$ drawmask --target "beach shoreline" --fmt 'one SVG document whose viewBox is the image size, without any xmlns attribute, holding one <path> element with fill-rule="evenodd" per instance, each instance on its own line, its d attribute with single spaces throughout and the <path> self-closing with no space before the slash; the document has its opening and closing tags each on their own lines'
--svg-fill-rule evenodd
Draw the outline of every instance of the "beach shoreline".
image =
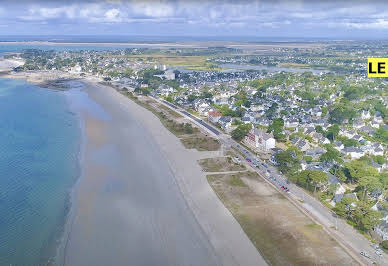
<svg viewBox="0 0 388 266">
<path fill-rule="evenodd" d="M 221 202 L 208 183 L 205 175 L 196 161 L 198 155 L 196 151 L 186 149 L 176 137 L 163 126 L 158 118 L 153 114 L 110 87 L 99 84 L 97 79 L 87 78 L 78 80 L 86 85 L 84 90 L 93 101 L 103 105 L 105 100 L 120 106 L 121 115 L 137 116 L 136 122 L 149 133 L 154 147 L 158 149 L 162 155 L 173 178 L 171 185 L 175 184 L 183 198 L 183 208 L 194 216 L 195 230 L 199 230 L 200 238 L 194 237 L 198 244 L 208 246 L 204 252 L 209 252 L 213 255 L 203 255 L 205 266 L 206 256 L 210 256 L 211 265 L 267 265 L 264 260 L 231 214 Z M 99 143 L 91 144 L 91 138 L 106 138 L 111 136 L 97 136 L 106 134 L 96 132 L 102 129 L 106 131 L 106 126 L 97 125 L 91 132 L 89 123 L 105 124 L 98 122 L 84 110 L 77 113 L 81 129 L 85 130 L 81 140 L 80 159 L 81 172 L 70 194 L 71 202 L 70 208 L 65 225 L 62 241 L 57 250 L 57 258 L 60 265 L 80 265 L 85 262 L 80 258 L 85 252 L 80 251 L 84 247 L 79 236 L 86 224 L 91 224 L 90 219 L 98 219 L 92 215 L 90 209 L 92 204 L 88 198 L 96 198 L 100 197 L 90 188 L 103 181 L 96 180 L 94 175 L 98 175 L 95 168 L 100 168 L 89 161 L 96 154 L 96 147 L 103 144 Z M 37 72 L 30 74 L 17 73 L 16 78 L 24 79 L 38 85 L 47 81 L 44 74 Z M 13 78 L 14 74 L 7 74 L 7 78 Z M 103 166 L 99 172 L 107 171 Z M 59 73 L 54 76 L 64 78 Z M 84 241 L 90 241 L 94 236 L 87 236 L 91 238 Z M 48 80 L 54 80 L 50 74 Z M 116 263 L 121 264 L 119 258 Z M 94 232 L 100 232 L 97 228 Z M 30 77 L 40 77 L 35 79 Z M 173 248 L 177 248 L 174 243 Z"/>
<path fill-rule="evenodd" d="M 58 245 L 56 249 L 55 259 L 56 265 L 66 265 L 66 258 L 65 256 L 67 247 L 69 243 L 69 236 L 72 229 L 73 224 L 76 213 L 77 205 L 77 195 L 79 192 L 80 183 L 84 175 L 84 163 L 86 148 L 87 139 L 85 129 L 85 122 L 80 114 L 76 112 L 75 108 L 70 106 L 73 104 L 71 103 L 72 99 L 69 95 L 65 95 L 70 110 L 76 114 L 76 120 L 78 121 L 78 125 L 80 134 L 79 145 L 78 158 L 77 162 L 78 174 L 75 178 L 75 182 L 73 186 L 69 192 L 69 208 L 66 214 L 63 227 L 63 231 Z"/>
<path fill-rule="evenodd" d="M 106 92 L 106 97 L 114 98 L 116 102 L 126 108 L 126 112 L 142 116 L 140 123 L 151 133 L 153 138 L 157 143 L 165 158 L 168 163 L 176 182 L 185 200 L 188 207 L 194 215 L 218 255 L 222 261 L 222 265 L 265 265 L 266 263 L 243 231 L 238 223 L 231 214 L 221 202 L 208 183 L 206 177 L 197 163 L 198 152 L 194 150 L 187 150 L 181 143 L 178 138 L 165 128 L 154 114 L 132 101 L 109 86 L 99 84 L 93 80 L 87 79 L 82 82 L 101 88 Z"/>
</svg>

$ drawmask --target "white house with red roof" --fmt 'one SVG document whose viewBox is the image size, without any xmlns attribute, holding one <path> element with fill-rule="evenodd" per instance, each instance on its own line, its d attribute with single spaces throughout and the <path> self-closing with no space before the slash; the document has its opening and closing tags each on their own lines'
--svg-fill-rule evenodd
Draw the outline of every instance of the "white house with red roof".
<svg viewBox="0 0 388 266">
<path fill-rule="evenodd" d="M 208 114 L 208 121 L 214 124 L 217 124 L 222 115 L 222 114 L 216 111 L 209 111 Z"/>
</svg>

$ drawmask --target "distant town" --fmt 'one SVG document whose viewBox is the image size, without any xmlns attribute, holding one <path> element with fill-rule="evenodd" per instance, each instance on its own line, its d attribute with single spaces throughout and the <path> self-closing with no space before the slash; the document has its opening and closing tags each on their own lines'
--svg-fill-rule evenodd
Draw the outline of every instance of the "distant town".
<svg viewBox="0 0 388 266">
<path fill-rule="evenodd" d="M 211 124 L 255 154 L 258 158 L 275 167 L 291 182 L 301 187 L 370 239 L 388 240 L 388 206 L 387 202 L 388 180 L 388 79 L 366 77 L 366 57 L 380 57 L 388 54 L 388 45 L 383 42 L 332 42 L 316 44 L 298 48 L 274 47 L 262 49 L 229 48 L 224 46 L 201 48 L 130 48 L 105 51 L 46 51 L 30 49 L 16 54 L 8 54 L 7 58 L 24 60 L 25 64 L 14 69 L 15 73 L 23 71 L 65 72 L 74 77 L 94 77 L 116 89 L 137 95 L 158 97 L 183 109 L 200 119 Z"/>
</svg>

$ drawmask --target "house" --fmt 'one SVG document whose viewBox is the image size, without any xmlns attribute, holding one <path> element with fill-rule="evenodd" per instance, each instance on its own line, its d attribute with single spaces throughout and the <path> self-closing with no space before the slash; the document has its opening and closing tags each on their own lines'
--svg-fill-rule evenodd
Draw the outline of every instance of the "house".
<svg viewBox="0 0 388 266">
<path fill-rule="evenodd" d="M 362 136 L 358 135 L 355 135 L 351 138 L 359 142 L 362 142 L 364 139 Z"/>
<path fill-rule="evenodd" d="M 331 202 L 330 203 L 333 207 L 344 198 L 352 198 L 356 200 L 357 202 L 358 200 L 357 195 L 354 193 L 351 193 L 347 194 L 335 194 Z"/>
<path fill-rule="evenodd" d="M 315 133 L 315 129 L 312 127 L 308 127 L 304 129 L 304 134 L 309 135 L 311 135 Z"/>
<path fill-rule="evenodd" d="M 378 125 L 380 124 L 375 121 L 371 121 L 370 123 L 371 127 L 376 128 L 378 129 L 380 125 Z"/>
<path fill-rule="evenodd" d="M 374 135 L 376 131 L 371 127 L 369 126 L 364 126 L 359 129 L 359 130 L 364 133 L 368 135 Z M 378 129 L 378 125 L 377 123 L 377 127 Z"/>
<path fill-rule="evenodd" d="M 222 114 L 216 111 L 211 111 L 209 112 L 208 113 L 208 121 L 214 124 L 218 123 L 219 119 L 221 118 Z"/>
<path fill-rule="evenodd" d="M 362 110 L 361 115 L 361 119 L 363 119 L 363 120 L 371 118 L 371 116 L 369 112 L 369 111 Z"/>
<path fill-rule="evenodd" d="M 372 154 L 376 156 L 378 155 L 383 156 L 384 154 L 384 150 L 380 147 L 376 147 L 372 152 Z"/>
<path fill-rule="evenodd" d="M 339 151 L 343 149 L 344 147 L 343 143 L 340 141 L 334 141 L 333 144 L 334 148 Z"/>
<path fill-rule="evenodd" d="M 298 127 L 299 123 L 299 120 L 295 118 L 291 118 L 293 119 L 287 119 L 285 122 L 284 126 L 287 128 L 294 128 Z"/>
<path fill-rule="evenodd" d="M 328 138 L 327 140 L 327 138 L 323 136 L 318 140 L 320 144 L 329 144 L 330 142 Z"/>
<path fill-rule="evenodd" d="M 231 127 L 232 123 L 232 118 L 229 116 L 222 116 L 218 121 L 219 125 L 220 123 L 221 128 L 227 131 Z"/>
<path fill-rule="evenodd" d="M 275 148 L 275 144 L 276 142 L 272 134 L 273 133 L 266 133 L 265 131 L 256 128 L 251 130 L 250 131 L 246 137 L 245 136 L 244 142 L 254 149 L 256 150 L 265 151 L 269 151 L 273 148 Z"/>
<path fill-rule="evenodd" d="M 205 100 L 201 99 L 196 99 L 193 103 L 195 110 L 199 113 L 203 115 L 208 115 L 206 114 L 205 114 L 207 109 L 208 110 L 209 110 L 210 106 Z"/>
<path fill-rule="evenodd" d="M 331 174 L 327 174 L 329 175 L 328 184 L 328 186 L 333 185 L 337 186 L 336 187 L 336 190 L 334 194 L 341 194 L 345 193 L 346 189 L 342 186 L 342 182 L 335 176 Z"/>
<path fill-rule="evenodd" d="M 369 197 L 373 200 L 382 201 L 384 200 L 384 196 L 382 190 L 380 189 L 376 189 L 372 191 L 369 195 Z"/>
<path fill-rule="evenodd" d="M 270 122 L 271 123 L 269 119 L 262 117 L 258 118 L 257 117 L 254 121 L 254 124 L 257 125 L 265 126 L 269 126 Z"/>
<path fill-rule="evenodd" d="M 364 151 L 356 147 L 345 147 L 342 151 L 346 156 L 350 156 L 351 159 L 358 159 L 364 156 Z"/>
<path fill-rule="evenodd" d="M 373 121 L 378 123 L 379 124 L 383 123 L 384 121 L 382 117 L 380 116 L 375 116 L 373 119 Z"/>
<path fill-rule="evenodd" d="M 246 124 L 251 123 L 251 118 L 249 116 L 245 116 L 241 118 L 241 121 Z"/>
<path fill-rule="evenodd" d="M 314 159 L 320 159 L 318 158 L 326 152 L 323 148 L 317 147 L 316 148 L 308 149 L 305 154 L 306 156 L 310 156 Z"/>
<path fill-rule="evenodd" d="M 316 132 L 312 134 L 312 137 L 315 142 L 319 142 L 323 137 L 324 136 L 320 133 Z"/>
<path fill-rule="evenodd" d="M 388 224 L 387 219 L 385 219 L 383 218 L 381 223 L 374 228 L 374 232 L 381 237 L 382 240 L 388 240 Z"/>
<path fill-rule="evenodd" d="M 377 202 L 372 208 L 373 210 L 382 212 L 383 217 L 381 219 L 381 223 L 373 228 L 374 232 L 383 240 L 388 240 L 388 214 L 387 210 L 383 209 L 383 208 L 380 202 Z"/>
<path fill-rule="evenodd" d="M 309 148 L 310 150 L 310 146 L 309 144 L 306 140 L 302 139 L 296 144 L 296 145 L 300 151 L 304 152 L 308 150 Z"/>
</svg>

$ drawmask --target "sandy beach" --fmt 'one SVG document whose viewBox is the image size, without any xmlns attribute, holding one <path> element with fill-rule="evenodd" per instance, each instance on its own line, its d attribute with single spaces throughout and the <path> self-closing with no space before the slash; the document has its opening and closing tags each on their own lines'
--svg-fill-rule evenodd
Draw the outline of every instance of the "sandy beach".
<svg viewBox="0 0 388 266">
<path fill-rule="evenodd" d="M 83 173 L 76 191 L 72 225 L 68 237 L 64 257 L 64 265 L 266 265 L 264 260 L 245 234 L 238 223 L 220 201 L 207 182 L 206 177 L 197 163 L 198 151 L 185 149 L 177 137 L 168 131 L 154 115 L 111 88 L 88 82 L 85 90 L 89 98 L 88 108 L 79 107 L 77 111 L 85 125 L 86 142 L 82 167 Z"/>
<path fill-rule="evenodd" d="M 6 59 L 0 58 L 0 72 L 5 72 L 10 71 L 14 68 L 20 66 L 24 64 L 24 61 L 22 60 Z"/>
</svg>

